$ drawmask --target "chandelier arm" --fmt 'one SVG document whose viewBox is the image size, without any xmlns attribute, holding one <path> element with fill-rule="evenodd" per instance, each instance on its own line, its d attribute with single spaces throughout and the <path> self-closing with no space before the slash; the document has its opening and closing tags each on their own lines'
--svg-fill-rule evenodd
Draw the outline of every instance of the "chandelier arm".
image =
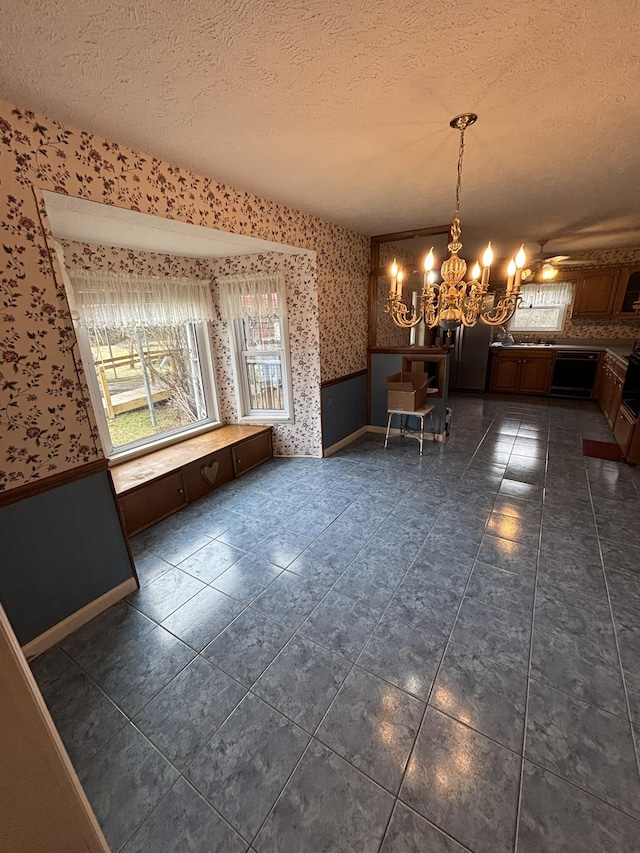
<svg viewBox="0 0 640 853">
<path fill-rule="evenodd" d="M 522 300 L 521 295 L 515 294 L 500 299 L 495 307 L 481 314 L 481 320 L 488 325 L 495 325 L 493 326 L 503 325 L 512 317 L 516 309 Z"/>
<path fill-rule="evenodd" d="M 423 319 L 424 309 L 422 305 L 416 314 L 412 309 L 411 314 L 405 303 L 399 300 L 389 300 L 385 310 L 389 314 L 396 325 L 402 328 L 411 328 L 417 325 Z"/>
</svg>

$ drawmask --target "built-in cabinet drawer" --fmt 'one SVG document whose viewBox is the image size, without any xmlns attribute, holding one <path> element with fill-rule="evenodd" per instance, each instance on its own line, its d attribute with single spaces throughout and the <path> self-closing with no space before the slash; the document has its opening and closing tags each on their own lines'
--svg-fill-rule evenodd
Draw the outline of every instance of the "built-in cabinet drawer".
<svg viewBox="0 0 640 853">
<path fill-rule="evenodd" d="M 270 431 L 246 440 L 236 445 L 231 448 L 235 476 L 239 476 L 272 456 L 271 435 Z"/>
<path fill-rule="evenodd" d="M 188 504 L 182 472 L 178 470 L 157 479 L 134 490 L 119 498 L 119 503 L 125 522 L 126 531 L 129 536 L 185 506 Z"/>
<path fill-rule="evenodd" d="M 598 399 L 602 410 L 611 428 L 614 428 L 621 402 L 623 384 L 626 373 L 626 367 L 610 354 L 606 353 L 601 361 L 596 382 Z"/>
</svg>

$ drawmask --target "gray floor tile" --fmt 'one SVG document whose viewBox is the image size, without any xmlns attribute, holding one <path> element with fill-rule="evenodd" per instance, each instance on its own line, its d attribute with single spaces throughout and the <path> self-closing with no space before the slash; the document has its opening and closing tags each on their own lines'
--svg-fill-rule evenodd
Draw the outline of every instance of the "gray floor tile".
<svg viewBox="0 0 640 853">
<path fill-rule="evenodd" d="M 247 551 L 258 545 L 265 536 L 272 532 L 271 526 L 267 522 L 249 518 L 242 518 L 242 519 L 219 535 L 218 540 L 237 548 Z"/>
<path fill-rule="evenodd" d="M 531 676 L 578 698 L 616 714 L 626 716 L 626 707 L 619 660 L 613 640 L 606 644 L 601 640 L 590 641 L 579 633 L 571 633 L 565 628 L 554 625 L 535 623 L 531 661 Z"/>
<path fill-rule="evenodd" d="M 519 518 L 511 514 L 501 513 L 495 510 L 490 515 L 487 522 L 486 532 L 491 535 L 501 538 L 523 543 L 527 545 L 531 548 L 537 547 L 539 534 L 539 530 L 538 525 L 532 523 L 530 518 L 523 517 Z"/>
<path fill-rule="evenodd" d="M 101 657 L 89 665 L 81 664 L 86 671 L 115 703 L 131 718 L 149 701 L 182 669 L 194 658 L 195 652 L 160 626 L 144 635 L 144 642 L 129 641 L 121 645 L 115 637 L 112 646 Z"/>
<path fill-rule="evenodd" d="M 444 649 L 445 641 L 444 637 L 421 630 L 389 616 L 384 616 L 357 660 L 358 665 L 406 691 L 426 701 L 439 663 Z"/>
<path fill-rule="evenodd" d="M 367 672 L 355 667 L 342 686 L 316 733 L 317 738 L 391 792 L 397 794 L 425 707 L 421 701 Z"/>
<path fill-rule="evenodd" d="M 381 612 L 338 594 L 331 590 L 300 627 L 297 632 L 322 646 L 351 660 L 355 661 L 380 618 Z"/>
<path fill-rule="evenodd" d="M 522 752 L 527 684 L 526 674 L 508 668 L 483 658 L 479 653 L 450 642 L 429 702 L 431 705 L 518 753 Z"/>
<path fill-rule="evenodd" d="M 216 733 L 189 768 L 186 776 L 217 810 L 249 841 L 253 838 L 281 791 L 310 738 L 302 730 L 256 697 L 249 694 Z"/>
<path fill-rule="evenodd" d="M 254 845 L 258 853 L 299 853 L 306 850 L 315 853 L 337 853 L 341 851 L 352 853 L 369 853 L 378 849 L 393 805 L 393 797 L 338 756 L 315 740 L 309 747 L 278 802 L 258 836 Z"/>
<path fill-rule="evenodd" d="M 414 574 L 409 574 L 401 583 L 386 612 L 390 616 L 420 628 L 446 636 L 452 628 L 460 602 L 460 594 L 429 583 Z"/>
<path fill-rule="evenodd" d="M 262 557 L 251 554 L 246 555 L 213 581 L 211 585 L 216 589 L 245 603 L 251 602 L 281 573 L 281 569 Z"/>
<path fill-rule="evenodd" d="M 640 546 L 638 546 L 603 540 L 600 540 L 604 564 L 607 569 L 617 569 L 637 574 L 640 573 Z"/>
<path fill-rule="evenodd" d="M 123 849 L 123 853 L 149 853 L 153 851 L 165 853 L 245 853 L 247 846 L 245 841 L 238 836 L 198 793 L 181 777 L 158 805 Z"/>
<path fill-rule="evenodd" d="M 210 537 L 204 535 L 189 527 L 180 528 L 174 527 L 159 531 L 159 536 L 151 537 L 146 547 L 150 551 L 167 562 L 176 566 L 211 541 Z"/>
<path fill-rule="evenodd" d="M 450 555 L 432 551 L 427 543 L 419 552 L 409 571 L 409 577 L 419 577 L 431 584 L 448 589 L 457 594 L 462 595 L 473 566 L 474 559 L 460 555 L 452 559 Z"/>
<path fill-rule="evenodd" d="M 141 639 L 156 627 L 156 623 L 122 600 L 67 637 L 60 643 L 60 647 L 85 671 L 90 672 L 115 646 L 122 647 L 130 641 L 134 642 Z"/>
<path fill-rule="evenodd" d="M 291 637 L 292 631 L 251 609 L 246 609 L 201 652 L 204 656 L 242 684 L 250 688 Z"/>
<path fill-rule="evenodd" d="M 32 670 L 46 704 L 75 768 L 79 768 L 96 754 L 128 721 L 120 711 L 60 649 L 55 647 L 33 662 Z"/>
<path fill-rule="evenodd" d="M 178 565 L 181 570 L 208 584 L 224 572 L 232 565 L 244 556 L 244 552 L 222 542 L 215 540 L 206 545 Z"/>
<path fill-rule="evenodd" d="M 534 573 L 536 566 L 536 550 L 527 545 L 502 538 L 489 535 L 485 535 L 478 554 L 478 559 L 482 562 L 492 566 L 516 573 Z"/>
<path fill-rule="evenodd" d="M 477 853 L 512 853 L 514 842 L 520 767 L 520 758 L 509 750 L 432 708 L 428 708 L 406 775 L 400 794 L 402 800 L 448 834 Z"/>
<path fill-rule="evenodd" d="M 178 778 L 178 774 L 159 753 L 130 723 L 123 729 L 79 771 L 79 778 L 109 844 L 114 851 L 119 850 Z"/>
<path fill-rule="evenodd" d="M 397 801 L 394 810 L 380 853 L 464 853 L 465 849 L 452 839 L 401 802 Z"/>
<path fill-rule="evenodd" d="M 273 533 L 262 538 L 259 543 L 251 547 L 251 553 L 261 557 L 281 568 L 286 568 L 301 554 L 303 550 L 311 544 L 314 533 L 303 527 L 296 531 L 280 529 Z"/>
<path fill-rule="evenodd" d="M 631 815 L 640 817 L 640 784 L 629 722 L 532 680 L 530 688 L 526 751 L 527 758 Z"/>
<path fill-rule="evenodd" d="M 253 691 L 309 732 L 313 733 L 350 669 L 350 662 L 332 653 L 303 637 L 296 635 L 287 644 L 254 685 Z"/>
<path fill-rule="evenodd" d="M 531 618 L 533 609 L 534 589 L 534 576 L 528 573 L 520 574 L 503 570 L 478 561 L 475 564 L 465 595 L 501 609 L 517 611 L 523 618 Z"/>
<path fill-rule="evenodd" d="M 326 587 L 322 584 L 304 579 L 288 571 L 284 571 L 270 586 L 255 599 L 252 606 L 264 615 L 273 619 L 288 627 L 295 629 L 300 625 L 317 605 L 326 592 Z"/>
<path fill-rule="evenodd" d="M 606 595 L 602 566 L 599 561 L 585 561 L 581 559 L 573 559 L 558 555 L 552 556 L 546 553 L 540 556 L 538 568 L 538 583 L 545 591 L 552 587 L 557 590 L 557 596 L 565 595 L 570 598 L 576 595 L 588 595 L 603 601 Z"/>
<path fill-rule="evenodd" d="M 210 642 L 243 610 L 244 605 L 238 601 L 213 588 L 206 587 L 180 607 L 162 622 L 162 626 L 197 651 L 201 651 Z"/>
<path fill-rule="evenodd" d="M 146 550 L 142 550 L 136 554 L 134 559 L 136 571 L 141 586 L 145 586 L 158 577 L 173 568 L 172 564 L 166 562 L 159 557 Z"/>
<path fill-rule="evenodd" d="M 334 586 L 334 590 L 344 596 L 382 611 L 392 598 L 396 589 L 402 578 L 405 570 L 401 567 L 397 568 L 391 568 L 386 564 L 372 564 L 357 557 L 354 561 L 345 571 Z"/>
<path fill-rule="evenodd" d="M 246 691 L 223 672 L 199 657 L 194 660 L 173 679 L 134 719 L 134 723 L 177 768 L 182 770 L 187 766 L 244 696 Z"/>
<path fill-rule="evenodd" d="M 518 853 L 611 853 L 618 850 L 627 853 L 640 853 L 640 823 L 585 792 L 541 768 L 525 760 L 518 844 Z"/>
<path fill-rule="evenodd" d="M 336 560 L 335 552 L 331 550 L 330 546 L 319 545 L 316 541 L 299 555 L 288 567 L 288 571 L 292 572 L 305 579 L 328 588 L 333 585 L 346 568 L 340 560 Z"/>
<path fill-rule="evenodd" d="M 157 622 L 161 622 L 179 607 L 206 586 L 202 582 L 176 568 L 174 568 L 160 576 L 146 586 L 127 596 L 127 601 L 144 614 Z"/>
<path fill-rule="evenodd" d="M 472 598 L 464 599 L 452 636 L 453 641 L 465 646 L 487 659 L 523 672 L 527 670 L 528 663 L 531 626 L 529 620 L 522 618 L 518 612 L 499 609 Z"/>
</svg>

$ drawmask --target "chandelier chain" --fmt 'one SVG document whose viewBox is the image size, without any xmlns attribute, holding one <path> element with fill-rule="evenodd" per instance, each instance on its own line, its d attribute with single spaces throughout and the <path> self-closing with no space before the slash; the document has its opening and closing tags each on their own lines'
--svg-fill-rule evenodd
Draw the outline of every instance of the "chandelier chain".
<svg viewBox="0 0 640 853">
<path fill-rule="evenodd" d="M 459 154 L 458 158 L 457 171 L 456 200 L 454 218 L 459 217 L 459 213 L 461 193 L 462 170 L 464 150 L 464 129 L 461 129 L 460 134 Z"/>
</svg>

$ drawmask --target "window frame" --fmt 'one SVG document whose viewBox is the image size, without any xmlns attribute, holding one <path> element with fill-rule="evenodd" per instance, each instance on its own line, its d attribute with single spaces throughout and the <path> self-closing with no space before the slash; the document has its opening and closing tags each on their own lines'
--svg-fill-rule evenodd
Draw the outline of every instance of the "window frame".
<svg viewBox="0 0 640 853">
<path fill-rule="evenodd" d="M 508 327 L 509 331 L 525 334 L 529 333 L 534 334 L 538 332 L 558 332 L 563 330 L 566 322 L 567 312 L 569 305 L 541 305 L 516 309 L 516 311 L 510 320 Z M 517 319 L 518 311 L 525 312 L 529 310 L 533 310 L 540 311 L 549 310 L 559 311 L 558 320 L 556 326 L 546 325 L 539 325 L 535 327 L 523 327 L 517 325 Z"/>
<path fill-rule="evenodd" d="M 282 313 L 278 314 L 281 336 L 282 346 L 278 348 L 247 350 L 243 348 L 245 341 L 243 317 L 229 322 L 230 340 L 233 356 L 234 380 L 239 423 L 293 423 L 292 382 L 288 325 L 286 307 L 286 298 L 282 298 Z M 274 355 L 279 353 L 282 375 L 282 390 L 284 402 L 284 410 L 266 410 L 250 409 L 250 394 L 246 364 L 247 355 Z"/>
<path fill-rule="evenodd" d="M 209 416 L 205 419 L 143 438 L 115 447 L 111 438 L 96 371 L 96 366 L 91 349 L 88 329 L 81 325 L 75 326 L 75 330 L 87 384 L 100 439 L 107 459 L 111 461 L 121 461 L 148 453 L 220 426 L 218 399 L 215 374 L 208 323 L 193 324 L 197 346 L 204 398 Z"/>
</svg>

